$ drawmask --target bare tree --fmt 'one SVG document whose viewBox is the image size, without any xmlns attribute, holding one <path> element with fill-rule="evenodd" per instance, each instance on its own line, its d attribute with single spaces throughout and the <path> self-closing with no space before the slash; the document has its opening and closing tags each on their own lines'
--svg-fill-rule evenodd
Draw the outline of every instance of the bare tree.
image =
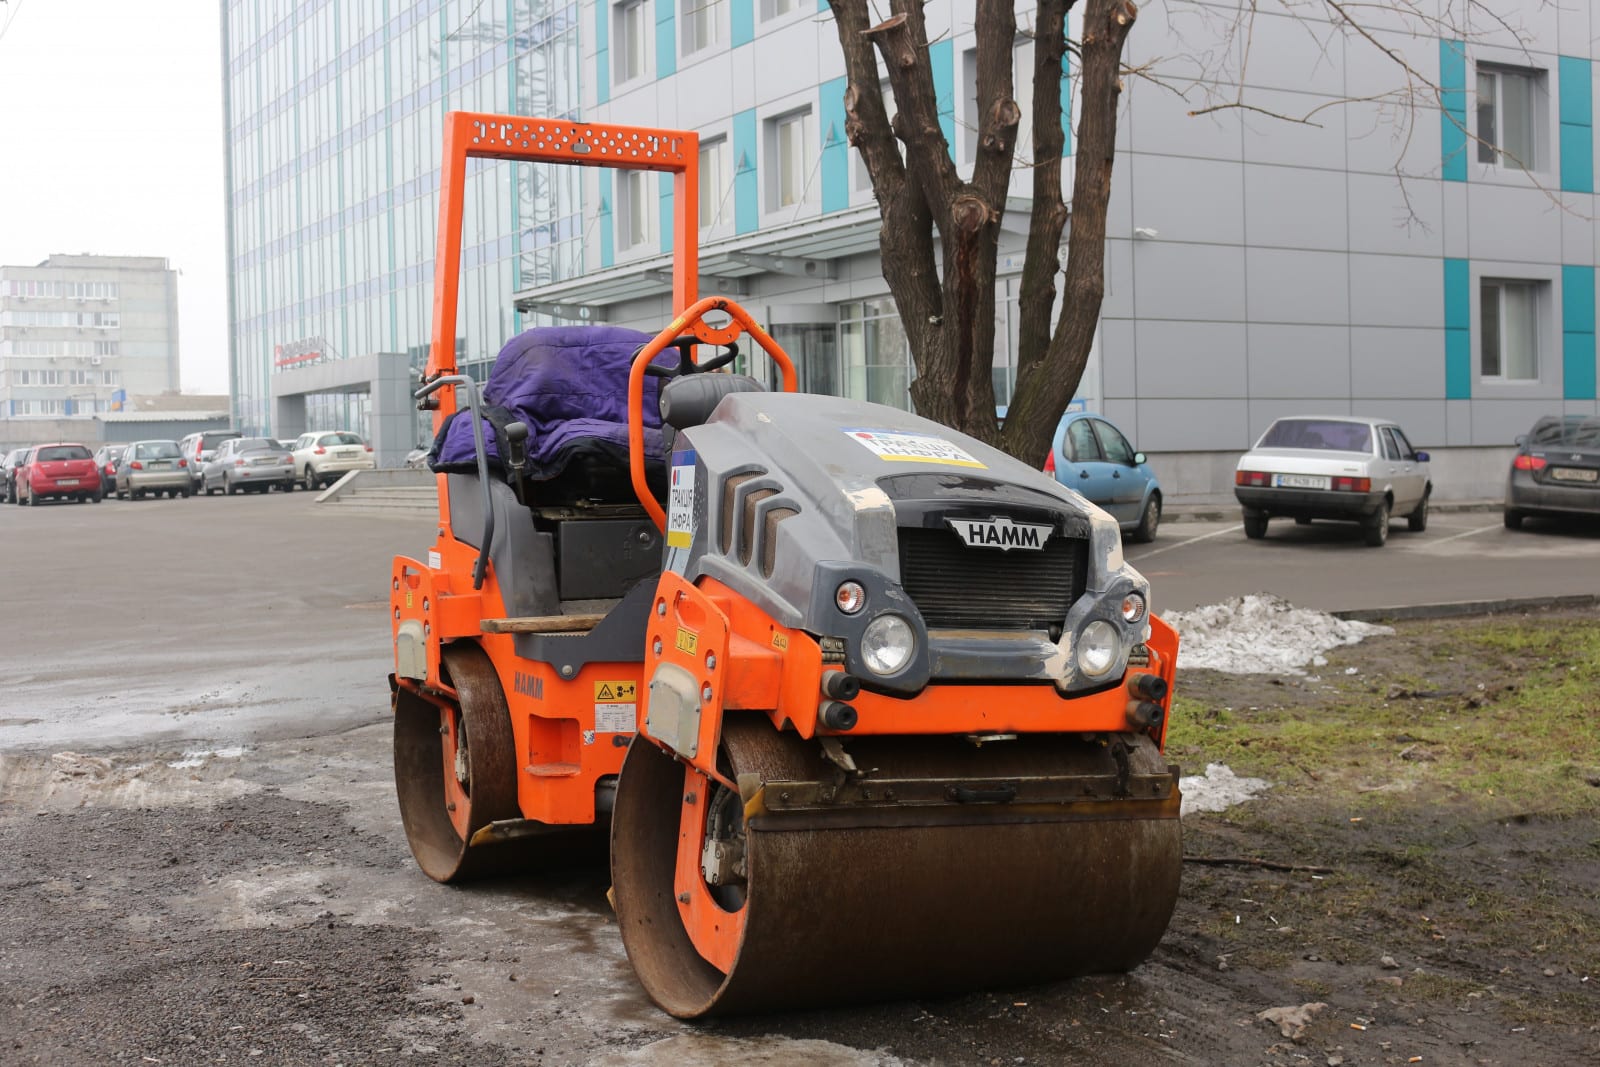
<svg viewBox="0 0 1600 1067">
<path fill-rule="evenodd" d="M 969 181 L 959 175 L 940 124 L 921 0 L 892 0 L 892 16 L 873 26 L 866 0 L 830 0 L 847 69 L 846 134 L 865 162 L 884 219 L 880 239 L 882 270 L 900 314 L 917 370 L 911 397 L 919 412 L 1035 463 L 1045 455 L 1057 417 L 1071 399 L 1089 356 L 1104 291 L 1102 268 L 1123 46 L 1137 12 L 1130 0 L 1086 0 L 1080 54 L 1082 106 L 1074 161 L 1075 180 L 1062 309 L 1053 322 L 1061 237 L 1068 220 L 1059 165 L 1065 138 L 1059 85 L 1067 49 L 1066 14 L 1077 0 L 1040 0 L 1035 17 L 1033 84 L 1051 89 L 1033 92 L 1031 123 L 1038 165 L 1032 167 L 1032 206 L 1019 304 L 1020 328 L 1016 386 L 1003 431 L 997 424 L 993 380 L 996 256 L 1022 114 L 1013 96 L 1013 51 L 1018 25 L 1012 0 L 978 0 L 976 12 L 977 155 Z M 882 57 L 897 110 L 892 126 L 882 97 L 875 51 Z"/>
</svg>

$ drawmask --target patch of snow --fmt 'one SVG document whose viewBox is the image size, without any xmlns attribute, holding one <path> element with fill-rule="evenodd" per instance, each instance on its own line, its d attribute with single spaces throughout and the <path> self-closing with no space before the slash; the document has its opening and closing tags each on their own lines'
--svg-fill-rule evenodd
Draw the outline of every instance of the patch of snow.
<svg viewBox="0 0 1600 1067">
<path fill-rule="evenodd" d="M 174 769 L 190 769 L 202 766 L 210 759 L 236 759 L 242 757 L 245 751 L 244 746 L 233 746 L 215 750 L 193 750 L 185 752 L 182 759 L 168 763 L 168 767 Z"/>
<path fill-rule="evenodd" d="M 1257 778 L 1240 778 L 1225 764 L 1213 763 L 1208 765 L 1204 775 L 1181 777 L 1179 783 L 1181 794 L 1181 814 L 1186 815 L 1198 812 L 1220 812 L 1250 799 L 1270 787 L 1269 781 Z"/>
<path fill-rule="evenodd" d="M 1327 660 L 1320 654 L 1335 647 L 1354 644 L 1369 636 L 1394 633 L 1391 627 L 1339 618 L 1322 612 L 1296 608 L 1281 598 L 1268 594 L 1250 594 L 1192 610 L 1167 613 L 1161 616 L 1180 633 L 1179 667 L 1206 668 L 1232 673 L 1256 673 L 1302 675 L 1304 665 L 1324 666 Z"/>
</svg>

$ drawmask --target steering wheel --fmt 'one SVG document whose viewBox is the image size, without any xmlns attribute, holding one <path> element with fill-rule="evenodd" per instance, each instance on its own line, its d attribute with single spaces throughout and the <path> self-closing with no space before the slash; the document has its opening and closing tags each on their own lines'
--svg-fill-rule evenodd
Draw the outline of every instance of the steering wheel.
<svg viewBox="0 0 1600 1067">
<path fill-rule="evenodd" d="M 662 366 L 652 363 L 645 366 L 645 374 L 652 377 L 670 379 L 695 373 L 703 373 L 717 370 L 730 364 L 738 355 L 738 346 L 736 342 L 729 342 L 726 351 L 704 362 L 696 363 L 691 354 L 692 346 L 701 342 L 691 336 L 675 340 L 672 345 L 677 348 L 679 355 L 677 366 Z"/>
</svg>

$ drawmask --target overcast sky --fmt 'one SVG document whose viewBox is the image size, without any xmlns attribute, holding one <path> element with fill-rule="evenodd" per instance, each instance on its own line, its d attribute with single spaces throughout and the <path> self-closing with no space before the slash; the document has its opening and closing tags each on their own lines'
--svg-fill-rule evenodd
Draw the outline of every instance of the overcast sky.
<svg viewBox="0 0 1600 1067">
<path fill-rule="evenodd" d="M 226 392 L 228 380 L 219 0 L 165 0 L 149 5 L 120 0 L 0 0 L 0 265 L 32 265 L 57 252 L 165 257 L 179 272 L 181 382 L 184 392 Z"/>
</svg>

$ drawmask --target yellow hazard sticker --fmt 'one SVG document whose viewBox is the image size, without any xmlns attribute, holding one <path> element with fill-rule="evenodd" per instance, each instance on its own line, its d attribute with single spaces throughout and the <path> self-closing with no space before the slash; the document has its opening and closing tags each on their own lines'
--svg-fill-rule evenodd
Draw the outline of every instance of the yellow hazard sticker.
<svg viewBox="0 0 1600 1067">
<path fill-rule="evenodd" d="M 786 650 L 789 646 L 789 640 L 786 634 L 774 632 L 771 641 L 772 647 L 779 650 Z"/>
<path fill-rule="evenodd" d="M 691 655 L 697 654 L 697 635 L 690 630 L 680 627 L 677 631 L 675 643 L 678 650 Z"/>
<path fill-rule="evenodd" d="M 624 702 L 637 700 L 637 683 L 629 680 L 612 681 L 598 681 L 594 683 L 594 699 L 595 703 L 610 702 Z"/>
<path fill-rule="evenodd" d="M 405 596 L 405 607 L 408 609 L 412 608 L 413 604 L 413 593 L 409 590 L 407 590 Z"/>
</svg>

